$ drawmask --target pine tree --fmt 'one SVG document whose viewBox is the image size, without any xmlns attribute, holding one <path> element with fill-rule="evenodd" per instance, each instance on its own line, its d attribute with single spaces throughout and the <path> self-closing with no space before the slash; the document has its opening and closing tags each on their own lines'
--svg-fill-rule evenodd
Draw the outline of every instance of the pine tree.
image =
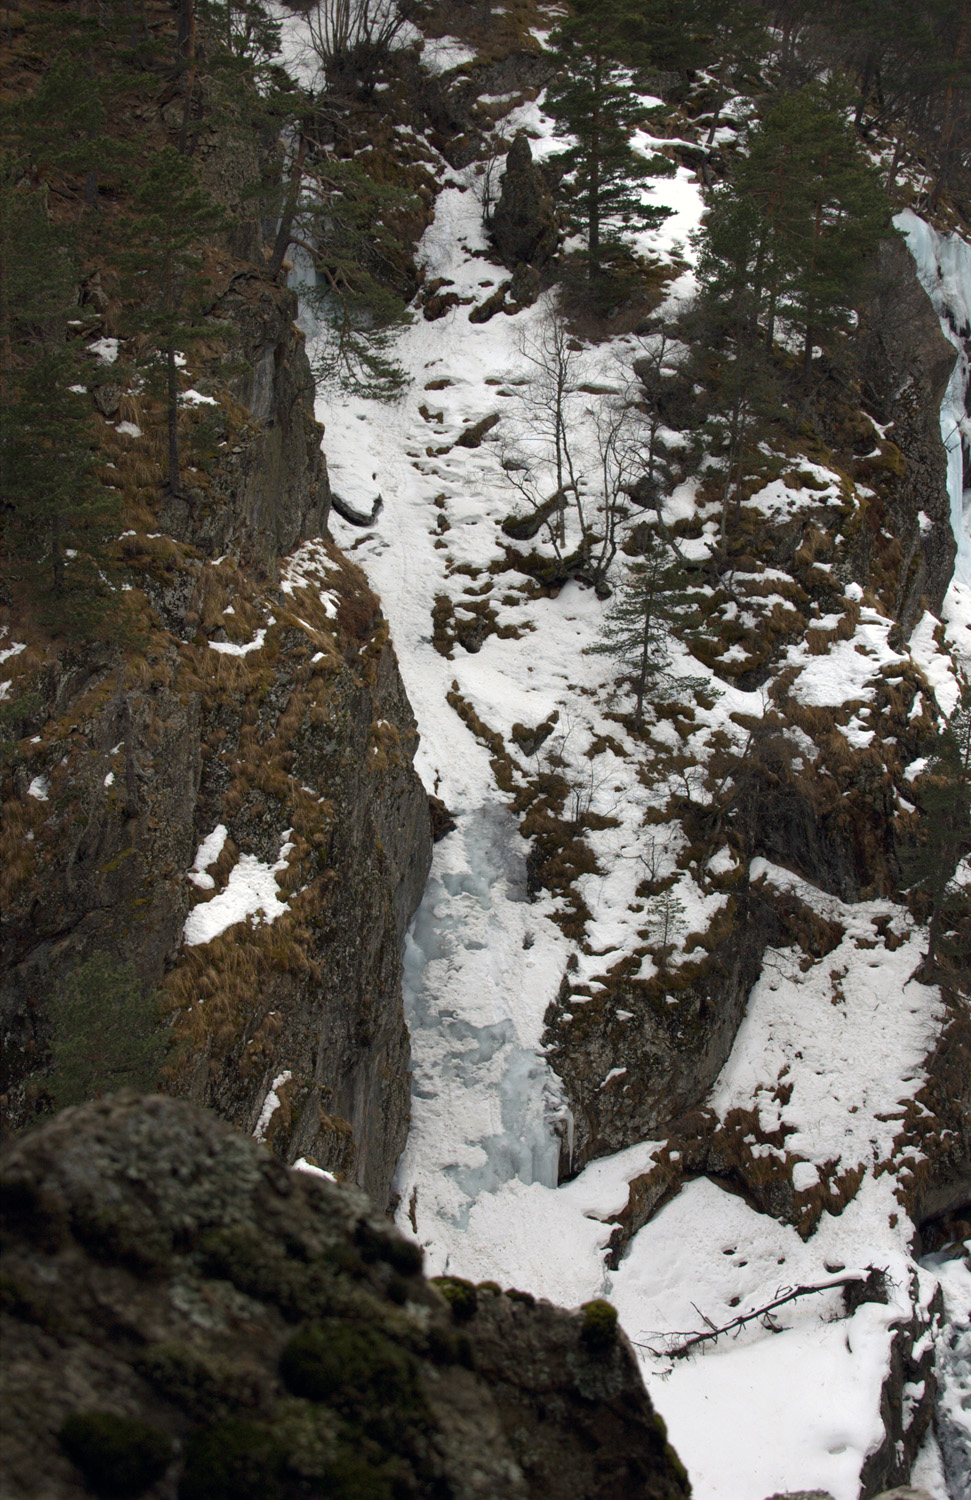
<svg viewBox="0 0 971 1500">
<path fill-rule="evenodd" d="M 636 37 L 641 60 L 662 71 L 689 74 L 706 66 L 712 57 L 714 38 L 712 28 L 711 5 L 708 0 L 644 0 L 638 11 Z"/>
<path fill-rule="evenodd" d="M 211 322 L 204 321 L 211 284 L 205 271 L 204 252 L 207 239 L 224 226 L 224 214 L 214 206 L 200 184 L 194 163 L 170 144 L 154 153 L 134 195 L 132 209 L 126 221 L 127 245 L 121 258 L 126 277 L 130 331 L 141 335 L 151 348 L 145 374 L 163 384 L 167 432 L 167 484 L 170 495 L 178 496 L 181 492 L 178 416 L 178 355 L 205 335 L 212 337 L 219 329 Z"/>
<path fill-rule="evenodd" d="M 895 137 L 895 148 L 887 185 L 892 187 L 902 163 L 911 153 L 925 171 L 929 168 L 928 205 L 933 212 L 943 192 L 968 192 L 971 152 L 971 3 L 963 0 L 837 0 L 817 0 L 811 16 L 825 42 L 826 61 L 841 63 L 856 85 L 854 124 L 866 137 L 874 127 Z"/>
<path fill-rule="evenodd" d="M 619 584 L 603 619 L 600 642 L 588 649 L 593 653 L 609 656 L 618 662 L 635 699 L 633 722 L 636 729 L 642 726 L 645 702 L 652 685 L 663 682 L 689 685 L 694 679 L 673 679 L 668 670 L 671 660 L 670 637 L 673 625 L 684 617 L 687 608 L 685 574 L 673 550 L 654 527 L 644 526 L 642 534 L 642 556 L 627 562 L 626 575 Z"/>
<path fill-rule="evenodd" d="M 605 245 L 617 237 L 622 226 L 634 223 L 641 227 L 657 227 L 671 211 L 644 203 L 644 179 L 672 171 L 665 157 L 642 157 L 631 145 L 631 135 L 651 117 L 632 84 L 629 66 L 643 50 L 630 45 L 640 15 L 618 0 L 575 0 L 570 13 L 552 34 L 553 58 L 558 76 L 547 92 L 545 109 L 578 143 L 557 158 L 569 177 L 569 205 L 575 227 L 585 235 L 589 279 L 596 280 L 601 274 Z"/>
<path fill-rule="evenodd" d="M 864 157 L 838 97 L 812 86 L 781 98 L 766 117 L 758 144 L 766 166 L 771 161 L 778 177 L 784 161 L 785 190 L 777 193 L 771 220 L 769 257 L 777 276 L 768 282 L 772 298 L 767 313 L 767 343 L 772 339 L 775 313 L 803 329 L 803 356 L 806 369 L 810 366 L 814 342 L 848 326 L 868 259 L 890 227 L 890 207 L 876 171 Z M 758 163 L 750 157 L 741 191 L 755 190 Z"/>
<path fill-rule="evenodd" d="M 777 372 L 758 320 L 765 293 L 760 284 L 760 245 L 763 232 L 758 205 L 726 186 L 714 193 L 698 266 L 700 293 L 695 307 L 684 320 L 695 378 L 705 386 L 710 404 L 709 416 L 694 435 L 709 456 L 719 456 L 723 465 L 719 536 L 719 549 L 723 558 L 727 555 L 730 518 L 738 516 L 748 467 L 781 407 Z"/>
<path fill-rule="evenodd" d="M 33 600 L 48 627 L 75 637 L 103 633 L 111 595 L 106 580 L 106 543 L 118 526 L 118 498 L 98 482 L 92 412 L 84 393 L 84 349 L 75 338 L 69 341 L 67 324 L 77 302 L 77 268 L 68 237 L 50 221 L 44 190 L 6 178 L 0 182 L 0 506 L 6 576 Z"/>
<path fill-rule="evenodd" d="M 747 152 L 730 186 L 713 196 L 706 229 L 701 278 L 708 302 L 730 308 L 730 316 L 739 327 L 761 325 L 767 348 L 771 350 L 780 318 L 802 329 L 803 357 L 808 369 L 814 341 L 848 325 L 869 255 L 889 229 L 889 205 L 874 168 L 864 159 L 836 92 L 809 86 L 775 98 L 749 139 Z"/>
<path fill-rule="evenodd" d="M 238 64 L 237 71 L 247 80 L 256 75 L 262 81 L 280 52 L 281 22 L 271 16 L 259 0 L 195 0 L 195 11 L 209 63 L 224 69 L 232 60 Z"/>
<path fill-rule="evenodd" d="M 646 923 L 648 935 L 659 946 L 656 955 L 662 967 L 686 929 L 685 904 L 676 893 L 676 887 L 670 887 L 651 899 L 648 905 Z"/>
<path fill-rule="evenodd" d="M 637 51 L 637 62 L 665 72 L 677 73 L 687 77 L 705 70 L 717 70 L 765 56 L 763 46 L 766 35 L 766 20 L 761 0 L 640 0 L 626 31 Z"/>
<path fill-rule="evenodd" d="M 391 400 L 399 393 L 407 377 L 388 351 L 396 329 L 408 318 L 396 218 L 411 207 L 411 196 L 393 183 L 377 182 L 360 159 L 344 160 L 322 153 L 303 167 L 302 200 L 288 239 L 303 246 L 312 259 L 317 283 L 304 296 L 314 307 L 321 335 L 314 366 L 316 376 L 378 399 Z"/>
</svg>

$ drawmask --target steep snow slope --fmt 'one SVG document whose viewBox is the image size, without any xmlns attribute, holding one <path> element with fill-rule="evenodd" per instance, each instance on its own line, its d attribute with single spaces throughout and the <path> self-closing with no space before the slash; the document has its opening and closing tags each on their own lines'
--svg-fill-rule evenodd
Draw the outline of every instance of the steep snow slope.
<svg viewBox="0 0 971 1500">
<path fill-rule="evenodd" d="M 542 1052 L 543 1019 L 568 967 L 596 993 L 605 964 L 629 953 L 646 979 L 657 970 L 641 942 L 644 815 L 665 805 L 675 774 L 640 777 L 636 748 L 611 712 L 619 704 L 607 662 L 584 652 L 597 639 L 603 608 L 592 591 L 570 582 L 554 598 L 538 597 L 504 562 L 500 522 L 516 507 L 495 440 L 517 421 L 517 400 L 532 372 L 527 348 L 548 310 L 544 301 L 517 316 L 470 324 L 466 306 L 404 331 L 396 353 L 413 379 L 409 393 L 393 407 L 322 391 L 318 407 L 335 491 L 365 512 L 380 493 L 384 510 L 365 534 L 335 520 L 336 538 L 363 566 L 383 601 L 423 739 L 417 762 L 427 785 L 453 812 L 458 827 L 438 846 L 428 889 L 408 942 L 406 982 L 414 1061 L 412 1131 L 398 1171 L 399 1218 L 425 1245 L 428 1270 L 498 1280 L 569 1305 L 603 1293 L 614 1299 L 700 1500 L 760 1500 L 775 1489 L 824 1487 L 839 1500 L 855 1500 L 864 1462 L 884 1441 L 880 1401 L 897 1324 L 927 1321 L 938 1277 L 909 1258 L 909 1230 L 887 1171 L 898 1123 L 925 1081 L 924 1063 L 941 1025 L 939 993 L 913 979 L 926 939 L 905 910 L 889 902 L 840 903 L 766 862 L 749 876 L 775 886 L 798 885 L 797 898 L 844 934 L 824 958 L 809 962 L 794 949 L 770 950 L 731 1055 L 708 1103 L 718 1118 L 749 1110 L 763 1133 L 781 1132 L 782 1148 L 752 1137 L 752 1155 L 775 1150 L 787 1166 L 795 1194 L 833 1193 L 810 1240 L 704 1178 L 691 1182 L 636 1235 L 615 1271 L 607 1251 L 632 1180 L 654 1171 L 666 1148 L 651 1140 L 593 1164 L 559 1188 L 555 1168 L 572 1130 L 560 1087 Z M 516 726 L 540 725 L 559 715 L 545 748 L 505 763 L 513 788 L 556 756 L 579 802 L 608 826 L 586 830 L 597 868 L 576 880 L 590 913 L 581 948 L 562 933 L 563 897 L 526 898 L 525 848 L 495 775 Z M 912 657 L 888 643 L 892 624 L 848 585 L 845 604 L 858 621 L 848 640 L 834 636 L 835 617 L 812 622 L 831 639 L 822 653 L 796 640 L 783 661 L 805 706 L 850 704 L 842 731 L 850 748 L 872 742 L 877 686 Z M 421 249 L 429 277 L 447 277 L 458 295 L 485 300 L 506 275 L 489 257 L 472 170 L 456 174 L 443 165 L 444 184 Z M 798 1299 L 690 1359 L 671 1358 L 675 1336 L 761 1308 L 785 1288 L 830 1282 L 877 1266 L 885 1272 L 887 1298 L 845 1312 L 837 1289 Z M 759 720 L 768 694 L 742 691 L 726 678 L 713 705 L 697 705 L 688 748 L 701 766 L 717 734 L 742 751 L 746 735 L 732 715 Z M 683 248 L 700 215 L 700 194 L 686 171 L 653 186 L 678 212 L 643 249 Z M 682 944 L 711 925 L 727 896 L 681 871 Z M 629 361 L 640 349 L 630 340 L 581 351 L 582 386 L 618 389 L 617 355 Z M 954 675 L 928 620 L 919 636 L 919 663 L 945 712 L 954 705 Z M 476 623 L 484 604 L 497 617 L 469 649 L 437 650 L 432 617 Z M 754 514 L 776 522 L 807 502 L 806 491 L 776 480 L 750 502 Z M 667 519 L 699 515 L 698 550 L 713 547 L 716 529 L 686 485 L 667 500 Z M 652 825 L 653 858 L 662 873 L 676 871 L 681 829 Z M 970 595 L 956 586 L 949 597 L 949 638 L 958 649 L 971 622 Z M 549 123 L 530 105 L 505 125 L 530 127 L 537 155 L 550 149 Z M 503 420 L 477 447 L 455 446 L 464 431 L 496 412 Z M 841 477 L 817 466 L 812 500 L 841 497 Z M 599 1088 L 626 1088 L 621 1052 Z M 793 608 L 769 589 L 764 608 Z M 689 271 L 670 290 L 679 297 L 691 289 Z M 711 863 L 731 868 L 727 846 Z"/>
</svg>

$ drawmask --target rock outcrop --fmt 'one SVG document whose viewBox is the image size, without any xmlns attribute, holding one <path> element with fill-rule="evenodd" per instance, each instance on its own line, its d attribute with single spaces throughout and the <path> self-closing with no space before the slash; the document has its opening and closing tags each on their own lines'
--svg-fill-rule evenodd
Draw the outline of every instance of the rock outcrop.
<svg viewBox="0 0 971 1500">
<path fill-rule="evenodd" d="M 557 227 L 553 201 L 541 171 L 534 163 L 528 137 L 521 131 L 516 137 L 506 159 L 506 168 L 502 179 L 501 192 L 490 223 L 491 234 L 499 256 L 510 268 L 524 263 L 540 268 L 547 264 L 555 252 L 557 243 Z"/>
<path fill-rule="evenodd" d="M 867 307 L 858 342 L 862 394 L 881 424 L 890 424 L 885 442 L 861 439 L 860 467 L 874 483 L 873 511 L 867 518 L 867 535 L 874 538 L 882 528 L 898 543 L 886 553 L 886 565 L 896 568 L 897 617 L 908 632 L 927 608 L 938 614 L 952 575 L 956 546 L 952 529 L 946 481 L 946 457 L 941 438 L 939 410 L 955 360 L 955 351 L 943 334 L 934 308 L 914 273 L 913 259 L 899 237 L 882 243 L 875 272 L 875 292 Z"/>
<path fill-rule="evenodd" d="M 777 929 L 773 914 L 758 890 L 745 890 L 732 906 L 733 921 L 709 953 L 703 951 L 698 962 L 645 983 L 618 971 L 611 986 L 592 999 L 572 989 L 567 978 L 546 1019 L 545 1041 L 551 1064 L 567 1090 L 574 1121 L 571 1158 L 561 1162 L 561 1170 L 572 1175 L 592 1159 L 662 1133 L 703 1098 L 723 1066 L 744 1013 L 748 994 L 757 979 L 767 939 Z M 623 1057 L 625 1070 L 610 1077 L 616 1057 Z M 632 1076 L 637 1079 L 636 1089 L 626 1086 Z"/>
<path fill-rule="evenodd" d="M 194 379 L 206 389 L 184 416 L 201 459 L 175 497 L 146 482 L 139 447 L 105 422 L 102 435 L 126 492 L 137 485 L 158 514 L 118 538 L 141 634 L 120 643 L 60 649 L 27 637 L 16 662 L 4 788 L 0 1104 L 5 1122 L 20 1129 L 51 1107 L 130 1082 L 153 1087 L 154 1076 L 126 1071 L 117 1048 L 105 1045 L 103 1070 L 72 1094 L 56 1061 L 78 1041 L 54 1016 L 66 986 L 94 973 L 142 996 L 142 1026 L 151 1029 L 152 996 L 161 1000 L 164 1087 L 214 1107 L 243 1129 L 257 1129 L 287 1161 L 308 1154 L 385 1201 L 409 1117 L 409 1042 L 401 1005 L 400 968 L 405 929 L 420 900 L 432 850 L 428 799 L 411 764 L 418 737 L 378 602 L 361 574 L 326 537 L 330 493 L 310 370 L 291 292 L 228 261 L 213 319 L 230 322 L 241 361 L 226 364 L 224 346 Z M 266 873 L 269 911 L 244 895 L 255 861 Z M 200 900 L 223 905 L 193 936 L 185 920 Z M 210 835 L 221 842 L 209 869 L 192 869 L 196 853 Z"/>
<path fill-rule="evenodd" d="M 362 1194 L 284 1167 L 263 1148 L 180 1100 L 124 1094 L 70 1111 L 10 1145 L 3 1158 L 4 1238 L 3 1311 L 7 1497 L 145 1496 L 147 1500 L 296 1500 L 307 1496 L 546 1500 L 686 1500 L 690 1487 L 640 1380 L 634 1356 L 606 1303 L 569 1313 L 493 1286 L 444 1281 L 438 1291 L 421 1276 L 421 1251 L 375 1214 Z"/>
<path fill-rule="evenodd" d="M 753 888 L 746 872 L 761 857 L 797 873 L 815 888 L 850 903 L 879 899 L 902 901 L 901 850 L 911 832 L 898 818 L 899 798 L 907 796 L 906 766 L 926 754 L 933 722 L 925 706 L 926 684 L 913 663 L 901 658 L 892 680 L 877 683 L 874 706 L 889 730 L 872 744 L 849 746 L 842 707 L 806 705 L 791 660 L 796 635 L 767 628 L 745 650 L 748 660 L 737 682 L 765 693 L 765 712 L 747 723 L 745 752 L 712 761 L 704 796 L 672 799 L 666 812 L 680 823 L 704 887 L 729 896 L 712 927 L 677 968 L 643 981 L 637 953 L 580 986 L 567 977 L 547 1015 L 545 1041 L 575 1118 L 571 1174 L 591 1159 L 672 1129 L 682 1134 L 682 1116 L 699 1106 L 729 1053 L 767 945 L 798 945 L 808 968 L 839 939 L 789 895 Z M 842 597 L 847 582 L 898 626 L 891 639 L 903 641 L 927 608 L 939 611 L 951 577 L 955 551 L 938 412 L 955 359 L 901 238 L 881 243 L 867 307 L 854 343 L 858 387 L 831 369 L 814 396 L 813 414 L 833 468 L 858 488 L 852 509 L 807 505 L 797 519 L 773 518 L 748 539 L 744 568 L 766 565 L 786 572 L 794 603 L 791 617 L 814 651 L 825 651 L 829 642 L 809 625 L 814 611 L 833 610 L 848 635 L 866 607 Z M 962 1083 L 947 1106 L 939 1096 L 926 1132 L 930 1144 L 909 1201 L 919 1220 L 954 1207 L 967 1182 L 967 1090 Z M 789 1191 L 769 1179 L 757 1184 L 731 1144 L 711 1143 L 704 1128 L 694 1149 L 695 1169 L 736 1173 L 767 1210 L 801 1224 Z M 725 837 L 731 845 L 733 873 L 710 880 L 706 860 Z M 963 1037 L 967 1026 L 957 1005 L 950 1035 Z M 797 742 L 813 748 L 806 762 L 796 751 Z M 647 900 L 656 894 L 647 882 L 637 894 Z M 708 660 L 696 637 L 693 650 Z"/>
<path fill-rule="evenodd" d="M 216 316 L 229 322 L 234 331 L 230 354 L 243 372 L 230 382 L 231 394 L 249 415 L 234 447 L 233 462 L 223 466 L 204 490 L 189 484 L 179 499 L 167 497 L 159 514 L 159 527 L 214 557 L 228 552 L 236 559 L 271 574 L 279 556 L 292 550 L 303 539 L 325 533 L 331 500 L 326 463 L 321 447 L 322 428 L 314 419 L 315 384 L 296 323 L 297 303 L 294 294 L 275 286 L 252 270 L 234 274 L 213 307 Z"/>
</svg>

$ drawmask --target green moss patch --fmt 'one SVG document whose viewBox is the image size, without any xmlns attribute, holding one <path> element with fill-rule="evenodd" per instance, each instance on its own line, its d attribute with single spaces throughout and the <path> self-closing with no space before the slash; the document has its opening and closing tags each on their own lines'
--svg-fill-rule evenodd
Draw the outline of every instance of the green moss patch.
<svg viewBox="0 0 971 1500">
<path fill-rule="evenodd" d="M 583 1318 L 581 1337 L 584 1344 L 591 1353 L 602 1354 L 613 1348 L 617 1341 L 618 1329 L 618 1316 L 615 1308 L 606 1300 L 598 1299 L 584 1304 L 582 1308 Z"/>
<path fill-rule="evenodd" d="M 286 1386 L 294 1395 L 329 1404 L 341 1412 L 367 1422 L 372 1415 L 393 1404 L 400 1418 L 415 1408 L 418 1394 L 416 1363 L 412 1355 L 374 1328 L 334 1320 L 308 1326 L 286 1343 L 280 1358 L 280 1374 Z"/>
</svg>

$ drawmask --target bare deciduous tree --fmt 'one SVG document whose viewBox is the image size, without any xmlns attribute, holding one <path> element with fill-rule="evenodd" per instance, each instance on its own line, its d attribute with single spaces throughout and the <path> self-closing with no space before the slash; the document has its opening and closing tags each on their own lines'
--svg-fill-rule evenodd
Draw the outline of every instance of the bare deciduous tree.
<svg viewBox="0 0 971 1500">
<path fill-rule="evenodd" d="M 350 63 L 370 65 L 389 49 L 406 22 L 399 0 L 320 0 L 307 15 L 312 46 L 328 75 L 339 73 Z"/>
<path fill-rule="evenodd" d="M 635 429 L 634 404 L 623 386 L 591 406 L 581 387 L 580 352 L 563 319 L 554 312 L 534 334 L 522 337 L 520 348 L 533 373 L 519 395 L 518 408 L 504 432 L 499 446 L 500 466 L 536 522 L 532 530 L 524 529 L 523 536 L 534 535 L 544 529 L 557 557 L 562 559 L 570 546 L 574 551 L 577 575 L 602 586 L 619 545 L 619 525 L 629 514 L 627 499 L 634 477 L 642 465 Z"/>
</svg>

